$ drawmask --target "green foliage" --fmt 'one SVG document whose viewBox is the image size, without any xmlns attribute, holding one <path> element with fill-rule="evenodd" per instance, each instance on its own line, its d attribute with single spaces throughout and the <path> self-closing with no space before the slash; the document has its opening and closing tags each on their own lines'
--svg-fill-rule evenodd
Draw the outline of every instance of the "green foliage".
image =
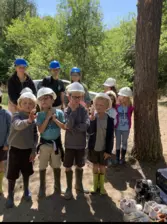
<svg viewBox="0 0 167 224">
<path fill-rule="evenodd" d="M 60 77 L 64 79 L 69 79 L 69 71 L 73 66 L 77 66 L 81 68 L 83 77 L 83 81 L 91 90 L 98 91 L 102 91 L 102 83 L 109 77 L 114 77 L 117 81 L 117 88 L 124 86 L 133 86 L 133 81 L 135 61 L 135 46 L 136 24 L 136 16 L 131 13 L 128 17 L 121 21 L 118 26 L 106 31 L 103 21 L 103 16 L 99 5 L 99 1 L 95 0 L 60 0 L 57 11 L 57 15 L 54 17 L 47 16 L 42 18 L 36 15 L 36 7 L 33 1 L 27 0 L 0 0 L 0 30 L 1 34 L 0 41 L 0 82 L 6 82 L 8 77 L 14 69 L 13 62 L 16 57 L 23 57 L 28 61 L 29 65 L 28 71 L 33 79 L 40 79 L 48 74 L 48 65 L 51 60 L 59 60 L 61 63 L 61 72 Z M 159 58 L 159 88 L 163 90 L 166 89 L 167 77 L 167 16 L 167 1 L 164 1 L 162 24 L 162 29 Z"/>
<path fill-rule="evenodd" d="M 99 64 L 97 63 L 97 59 L 99 55 L 99 46 L 101 46 L 104 36 L 102 20 L 102 15 L 99 9 L 99 2 L 95 0 L 75 0 L 77 1 L 69 0 L 61 0 L 59 6 L 58 10 L 60 14 L 58 20 L 60 29 L 59 36 L 61 39 L 61 49 L 65 52 L 67 52 L 72 55 L 74 65 L 82 68 L 82 76 L 84 80 L 88 80 L 87 81 L 90 86 L 92 82 L 92 76 L 98 75 L 99 71 Z"/>
</svg>

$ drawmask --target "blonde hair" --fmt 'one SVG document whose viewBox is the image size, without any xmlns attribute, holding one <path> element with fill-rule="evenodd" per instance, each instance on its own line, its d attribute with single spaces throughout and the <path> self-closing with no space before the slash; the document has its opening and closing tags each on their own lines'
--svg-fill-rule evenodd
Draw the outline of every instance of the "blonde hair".
<svg viewBox="0 0 167 224">
<path fill-rule="evenodd" d="M 22 94 L 17 101 L 18 105 L 20 106 L 22 100 L 27 99 L 32 100 L 30 101 L 34 102 L 35 107 L 37 104 L 37 100 L 35 96 L 35 95 L 30 92 L 26 92 Z"/>
<path fill-rule="evenodd" d="M 107 108 L 106 109 L 107 111 L 110 107 L 110 101 L 106 98 L 99 96 L 98 96 L 94 98 L 93 102 L 94 106 L 97 100 L 101 100 L 105 102 Z"/>
<path fill-rule="evenodd" d="M 125 105 L 128 107 L 133 105 L 132 102 L 131 98 L 130 97 L 122 96 L 127 99 Z"/>
</svg>

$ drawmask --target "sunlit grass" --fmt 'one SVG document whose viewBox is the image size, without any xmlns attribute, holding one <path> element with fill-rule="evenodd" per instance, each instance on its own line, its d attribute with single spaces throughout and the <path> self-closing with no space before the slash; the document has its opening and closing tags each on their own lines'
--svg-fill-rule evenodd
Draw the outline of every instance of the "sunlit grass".
<svg viewBox="0 0 167 224">
<path fill-rule="evenodd" d="M 8 104 L 8 96 L 7 92 L 3 92 L 2 100 L 2 104 L 7 106 Z"/>
</svg>

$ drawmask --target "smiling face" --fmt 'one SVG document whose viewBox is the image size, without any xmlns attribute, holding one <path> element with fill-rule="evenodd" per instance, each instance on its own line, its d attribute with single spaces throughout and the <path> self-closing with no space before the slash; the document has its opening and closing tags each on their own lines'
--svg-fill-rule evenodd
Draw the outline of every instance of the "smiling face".
<svg viewBox="0 0 167 224">
<path fill-rule="evenodd" d="M 24 112 L 29 113 L 34 109 L 35 109 L 36 105 L 34 101 L 28 98 L 23 98 L 25 99 L 21 99 L 18 106 L 19 106 L 19 110 Z"/>
<path fill-rule="evenodd" d="M 52 106 L 54 102 L 54 100 L 52 96 L 50 95 L 45 95 L 39 98 L 40 107 L 44 110 L 50 109 Z"/>
<path fill-rule="evenodd" d="M 94 106 L 98 114 L 99 113 L 105 113 L 109 106 L 109 104 L 108 100 L 101 97 L 97 98 L 96 98 L 94 102 Z"/>
</svg>

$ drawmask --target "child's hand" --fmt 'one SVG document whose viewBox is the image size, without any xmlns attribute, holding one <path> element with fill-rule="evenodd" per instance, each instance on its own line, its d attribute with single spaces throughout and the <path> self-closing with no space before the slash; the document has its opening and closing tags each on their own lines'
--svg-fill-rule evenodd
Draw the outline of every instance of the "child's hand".
<svg viewBox="0 0 167 224">
<path fill-rule="evenodd" d="M 68 131 L 69 127 L 68 129 L 67 124 L 64 125 L 66 131 L 67 129 Z"/>
<path fill-rule="evenodd" d="M 35 160 L 36 154 L 35 152 L 32 152 L 30 155 L 29 161 L 32 162 Z"/>
<path fill-rule="evenodd" d="M 57 119 L 56 114 L 53 114 L 52 116 L 52 120 L 55 121 Z"/>
<path fill-rule="evenodd" d="M 86 107 L 86 103 L 83 101 L 81 101 L 80 104 L 81 105 L 84 107 Z"/>
<path fill-rule="evenodd" d="M 46 119 L 48 120 L 51 119 L 52 115 L 53 117 L 53 113 L 52 109 L 49 109 L 47 113 Z"/>
<path fill-rule="evenodd" d="M 107 158 L 111 157 L 111 155 L 105 152 L 104 155 L 104 160 L 109 159 Z"/>
<path fill-rule="evenodd" d="M 29 123 L 31 124 L 36 118 L 38 116 L 34 113 L 36 113 L 36 110 L 35 109 L 31 111 L 29 115 L 28 122 Z"/>
<path fill-rule="evenodd" d="M 3 149 L 4 151 L 8 151 L 9 147 L 8 146 L 4 146 Z"/>
</svg>

